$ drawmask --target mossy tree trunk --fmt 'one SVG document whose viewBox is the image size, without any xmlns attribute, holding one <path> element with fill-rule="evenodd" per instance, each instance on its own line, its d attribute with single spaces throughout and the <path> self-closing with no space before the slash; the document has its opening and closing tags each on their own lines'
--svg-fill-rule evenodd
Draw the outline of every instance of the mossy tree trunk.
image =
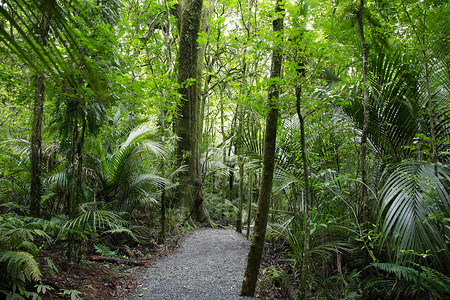
<svg viewBox="0 0 450 300">
<path fill-rule="evenodd" d="M 201 222 L 205 222 L 207 218 L 203 208 L 203 200 L 201 192 L 201 186 L 199 170 L 199 144 L 200 104 L 201 64 L 199 61 L 199 44 L 197 41 L 201 23 L 203 0 L 186 0 L 178 2 L 177 11 L 180 36 L 179 41 L 178 72 L 178 81 L 181 98 L 177 108 L 177 115 L 174 126 L 174 130 L 178 137 L 176 153 L 179 165 L 187 165 L 187 172 L 180 177 L 180 187 L 177 192 L 178 200 L 190 209 L 190 216 L 196 221 Z"/>
<path fill-rule="evenodd" d="M 269 87 L 268 100 L 269 110 L 266 117 L 266 124 L 264 146 L 262 174 L 260 184 L 260 189 L 253 236 L 241 291 L 241 296 L 254 296 L 262 256 L 271 197 L 272 192 L 275 151 L 277 130 L 278 116 L 279 112 L 276 103 L 278 101 L 280 93 L 279 81 L 281 77 L 282 55 L 282 51 L 281 42 L 283 30 L 284 12 L 283 5 L 277 0 L 275 2 L 275 12 L 277 17 L 273 22 L 273 30 L 278 39 L 278 45 L 276 45 L 273 51 L 271 66 L 271 83 Z"/>
</svg>

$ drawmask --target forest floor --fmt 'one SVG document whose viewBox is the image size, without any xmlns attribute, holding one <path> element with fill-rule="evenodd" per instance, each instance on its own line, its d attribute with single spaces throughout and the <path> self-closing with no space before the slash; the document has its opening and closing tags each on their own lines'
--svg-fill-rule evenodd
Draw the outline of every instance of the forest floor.
<svg viewBox="0 0 450 300">
<path fill-rule="evenodd" d="M 44 295 L 43 299 L 70 299 L 71 294 L 78 294 L 81 299 L 126 299 L 130 300 L 145 299 L 244 299 L 239 294 L 246 264 L 246 260 L 250 243 L 241 235 L 232 230 L 206 228 L 194 231 L 182 236 L 171 237 L 165 246 L 157 245 L 137 245 L 130 249 L 134 257 L 142 257 L 132 261 L 139 263 L 144 263 L 144 266 L 93 261 L 85 259 L 78 263 L 67 263 L 61 250 L 53 249 L 50 254 L 42 252 L 41 255 L 50 257 L 58 268 L 58 273 L 53 276 L 47 263 L 43 259 L 41 263 L 44 276 L 43 283 L 55 289 Z M 259 299 L 284 299 L 278 293 L 277 288 L 263 278 L 262 284 L 271 286 L 259 292 Z M 261 273 L 270 268 L 276 259 L 273 255 L 267 254 L 263 258 Z"/>
<path fill-rule="evenodd" d="M 106 262 L 93 261 L 89 260 L 89 254 L 79 262 L 68 262 L 65 257 L 64 249 L 54 248 L 49 251 L 40 251 L 41 258 L 40 263 L 43 275 L 43 283 L 53 289 L 43 295 L 42 299 L 76 299 L 74 295 L 78 295 L 80 299 L 125 299 L 135 290 L 140 278 L 144 277 L 147 268 L 155 261 L 167 255 L 177 248 L 179 240 L 183 238 L 183 234 L 169 237 L 165 245 L 147 244 L 138 244 L 129 249 L 133 257 L 129 260 L 143 264 L 143 266 L 138 266 L 134 264 L 122 264 Z M 58 273 L 53 272 L 44 257 L 49 257 L 58 270 Z M 126 255 L 121 256 L 126 259 Z"/>
<path fill-rule="evenodd" d="M 215 299 L 242 299 L 247 298 L 239 296 L 242 281 L 246 264 L 246 260 L 249 247 L 249 242 L 241 235 L 232 230 L 228 230 L 208 228 L 194 231 L 185 238 L 178 249 L 169 255 L 152 263 L 146 272 L 145 277 L 141 279 L 137 289 L 129 299 Z"/>
</svg>

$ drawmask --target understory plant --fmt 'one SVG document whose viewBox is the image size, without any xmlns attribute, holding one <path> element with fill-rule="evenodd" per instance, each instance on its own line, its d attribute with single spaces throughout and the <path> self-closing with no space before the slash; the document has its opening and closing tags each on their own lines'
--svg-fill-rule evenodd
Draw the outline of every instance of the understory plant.
<svg viewBox="0 0 450 300">
<path fill-rule="evenodd" d="M 51 242 L 52 238 L 47 232 L 55 231 L 59 228 L 47 220 L 22 216 L 8 213 L 0 216 L 0 293 L 6 295 L 6 299 L 22 299 L 37 298 L 51 288 L 42 284 L 42 274 L 39 266 L 38 257 L 39 249 L 43 244 Z M 51 260 L 46 259 L 48 265 L 53 271 L 57 270 Z"/>
</svg>

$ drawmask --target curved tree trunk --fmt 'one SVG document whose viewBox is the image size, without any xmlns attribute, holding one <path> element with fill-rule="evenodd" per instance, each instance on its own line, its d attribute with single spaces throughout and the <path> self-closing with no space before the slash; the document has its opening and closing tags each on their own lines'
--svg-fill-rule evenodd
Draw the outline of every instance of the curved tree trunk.
<svg viewBox="0 0 450 300">
<path fill-rule="evenodd" d="M 263 164 L 259 195 L 253 236 L 241 291 L 241 296 L 254 296 L 262 255 L 265 237 L 272 190 L 275 152 L 277 130 L 278 114 L 278 109 L 275 104 L 279 98 L 280 90 L 278 81 L 281 76 L 282 56 L 282 52 L 281 41 L 279 41 L 279 45 L 274 48 L 272 57 L 271 70 L 271 83 L 269 87 L 268 98 L 269 110 L 266 117 L 266 131 L 264 145 Z M 283 29 L 284 11 L 278 0 L 276 0 L 275 7 L 275 11 L 278 16 L 273 22 L 273 32 L 281 39 Z"/>
</svg>

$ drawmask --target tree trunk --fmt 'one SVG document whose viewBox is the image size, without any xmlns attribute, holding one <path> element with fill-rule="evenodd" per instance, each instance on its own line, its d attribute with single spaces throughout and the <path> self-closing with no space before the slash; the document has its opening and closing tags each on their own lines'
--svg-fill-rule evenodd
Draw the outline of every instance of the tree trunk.
<svg viewBox="0 0 450 300">
<path fill-rule="evenodd" d="M 224 144 L 223 148 L 222 159 L 223 165 L 227 165 L 227 156 L 225 144 L 226 138 L 225 132 L 224 117 L 224 101 L 222 93 L 222 90 L 219 91 L 220 111 L 220 127 L 222 139 Z M 228 186 L 227 181 L 225 176 L 223 176 L 223 182 L 222 187 L 223 191 L 222 196 L 221 217 L 223 218 L 224 217 L 224 213 L 225 201 L 228 189 Z"/>
<path fill-rule="evenodd" d="M 239 191 L 238 208 L 236 230 L 238 233 L 242 233 L 242 213 L 244 198 L 244 159 L 240 153 L 238 157 L 239 175 Z"/>
<path fill-rule="evenodd" d="M 435 113 L 433 105 L 431 88 L 430 85 L 430 75 L 429 66 L 428 62 L 429 58 L 427 55 L 426 40 L 425 29 L 426 31 L 426 9 L 424 12 L 423 22 L 422 43 L 422 51 L 424 59 L 425 78 L 428 104 L 428 111 L 430 123 L 430 132 L 431 152 L 431 156 L 432 162 L 434 166 L 434 172 L 435 176 L 438 176 L 437 162 L 438 152 L 436 144 L 435 121 Z"/>
<path fill-rule="evenodd" d="M 161 204 L 161 225 L 160 242 L 163 243 L 165 242 L 166 232 L 166 202 L 165 195 L 166 189 L 165 184 L 166 183 L 162 182 L 161 189 L 161 196 L 160 200 Z M 161 142 L 164 147 L 165 145 L 165 111 L 163 108 L 161 111 Z M 161 168 L 161 175 L 164 179 L 165 177 L 165 158 L 163 157 L 160 164 Z"/>
<path fill-rule="evenodd" d="M 243 150 L 243 146 L 237 143 L 236 147 L 236 151 L 238 156 L 239 180 L 238 204 L 237 206 L 236 229 L 237 233 L 242 233 L 242 212 L 244 199 L 244 163 Z M 243 133 L 244 113 L 244 109 L 242 105 L 237 105 L 239 106 L 238 111 L 238 135 L 242 135 Z M 245 66 L 244 68 L 243 81 L 244 81 L 243 86 L 245 83 Z"/>
<path fill-rule="evenodd" d="M 246 237 L 248 241 L 250 235 L 251 219 L 252 206 L 253 192 L 253 176 L 252 171 L 249 171 L 248 174 L 248 183 L 249 187 L 248 192 L 248 203 L 247 224 L 247 228 Z"/>
<path fill-rule="evenodd" d="M 194 220 L 202 223 L 208 220 L 203 209 L 203 199 L 201 193 L 201 188 L 200 175 L 198 171 L 199 165 L 199 140 L 200 96 L 201 68 L 199 62 L 199 45 L 197 41 L 200 28 L 203 4 L 203 0 L 185 0 L 178 3 L 179 29 L 180 34 L 179 43 L 178 70 L 178 83 L 180 87 L 178 91 L 181 95 L 181 99 L 177 109 L 177 116 L 174 126 L 175 132 L 179 138 L 176 151 L 178 164 L 183 165 L 187 165 L 188 171 L 179 178 L 180 182 L 180 187 L 177 192 L 178 200 L 183 200 L 185 205 L 191 209 L 191 215 Z"/>
<path fill-rule="evenodd" d="M 367 171 L 366 160 L 367 138 L 369 123 L 369 110 L 367 82 L 367 75 L 368 71 L 367 67 L 368 59 L 368 48 L 365 39 L 363 23 L 364 4 L 364 0 L 360 0 L 360 5 L 357 14 L 357 18 L 362 49 L 363 59 L 362 71 L 363 75 L 363 87 L 364 115 L 362 132 L 361 137 L 361 151 L 360 155 L 361 169 L 362 193 L 363 215 L 363 225 L 364 233 L 367 233 L 368 227 L 368 218 L 369 210 L 368 212 Z M 363 253 L 363 263 L 362 268 L 364 269 L 368 264 L 368 248 Z"/>
<path fill-rule="evenodd" d="M 304 209 L 305 222 L 304 227 L 305 234 L 304 235 L 304 242 L 300 282 L 299 291 L 297 299 L 306 299 L 306 288 L 308 271 L 309 261 L 310 243 L 311 211 L 312 201 L 310 185 L 309 180 L 309 171 L 307 159 L 306 142 L 304 124 L 304 120 L 303 116 L 301 112 L 301 85 L 299 84 L 296 88 L 296 105 L 297 113 L 300 123 L 301 140 L 302 160 L 304 172 L 305 196 L 306 199 Z M 300 66 L 302 68 L 298 72 L 303 78 L 305 74 L 303 60 Z"/>
<path fill-rule="evenodd" d="M 36 217 L 40 217 L 40 206 L 42 194 L 41 172 L 42 156 L 42 135 L 41 137 L 42 127 L 43 112 L 45 97 L 45 93 L 44 77 L 40 75 L 35 75 L 35 93 L 33 117 L 31 139 L 31 171 L 30 200 L 30 214 Z M 49 24 L 44 16 L 38 28 L 39 40 L 39 44 L 44 47 L 46 46 L 48 42 Z"/>
<path fill-rule="evenodd" d="M 258 203 L 253 236 L 241 291 L 241 296 L 254 296 L 262 256 L 271 197 L 272 192 L 275 151 L 277 130 L 278 114 L 278 109 L 275 105 L 279 98 L 280 90 L 278 81 L 281 77 L 282 53 L 281 40 L 279 40 L 273 51 L 271 67 L 271 83 L 269 87 L 268 100 L 269 110 L 266 117 L 266 132 L 265 136 L 262 173 Z M 273 22 L 273 30 L 278 39 L 282 38 L 284 11 L 283 7 L 278 0 L 276 0 L 275 6 L 275 10 L 277 17 Z"/>
</svg>

